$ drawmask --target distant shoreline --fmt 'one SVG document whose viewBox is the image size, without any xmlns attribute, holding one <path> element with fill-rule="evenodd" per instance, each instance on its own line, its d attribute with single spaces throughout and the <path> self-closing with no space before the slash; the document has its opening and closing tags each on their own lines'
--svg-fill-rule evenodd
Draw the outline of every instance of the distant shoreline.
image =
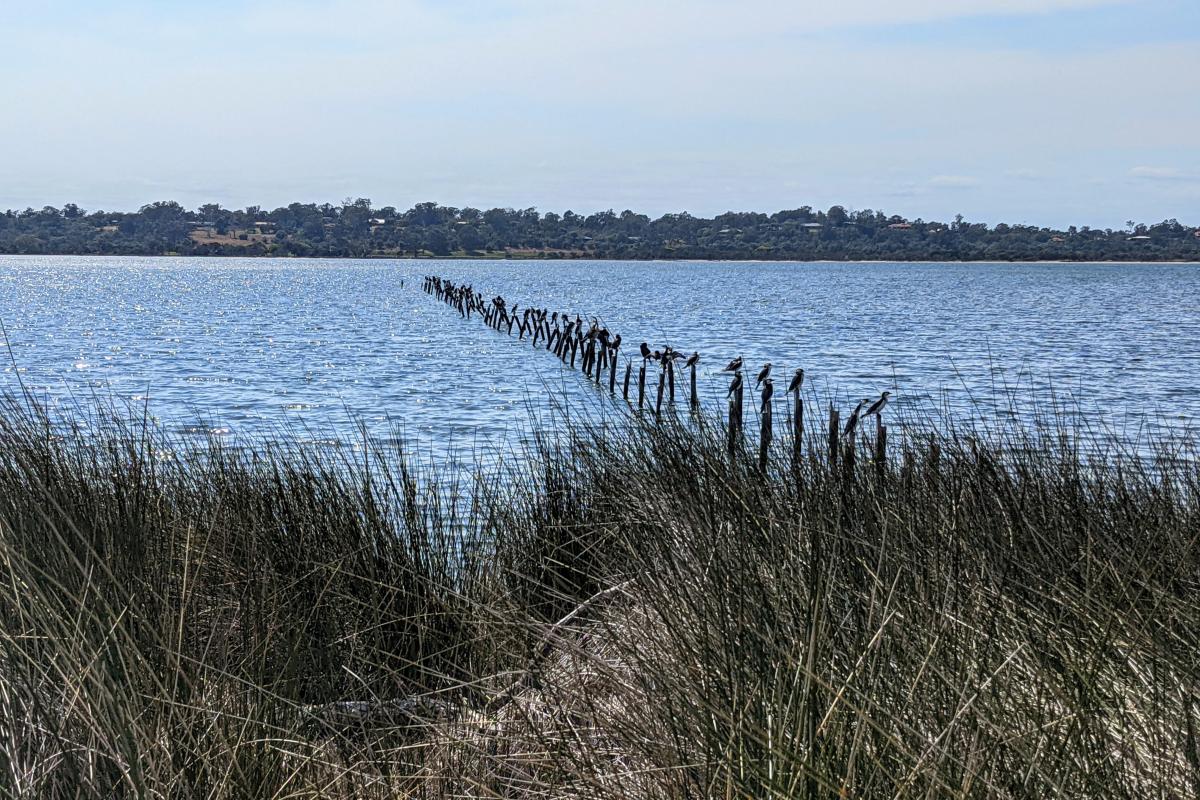
<svg viewBox="0 0 1200 800">
<path fill-rule="evenodd" d="M 506 208 L 480 210 L 421 203 L 404 211 L 358 199 L 340 205 L 295 203 L 269 211 L 257 206 L 235 211 L 212 203 L 190 211 L 174 201 L 154 202 L 134 212 L 85 211 L 74 205 L 0 213 L 0 253 L 40 255 L 106 255 L 411 259 L 589 261 L 863 262 L 926 263 L 1200 263 L 1200 228 L 1171 219 L 1149 224 L 1130 221 L 1120 230 L 1070 226 L 1065 230 L 1021 224 L 970 222 L 960 215 L 947 222 L 911 219 L 872 210 L 850 211 L 839 205 L 824 211 L 807 206 L 774 212 L 728 212 L 708 219 L 683 213 L 652 217 L 630 211 L 609 211 L 586 215 Z"/>
<path fill-rule="evenodd" d="M 1063 264 L 1200 265 L 1200 260 L 1178 259 L 941 259 L 934 258 L 916 259 L 806 259 L 784 258 L 773 259 L 717 258 L 625 258 L 606 256 L 596 256 L 565 258 L 542 258 L 526 256 L 494 257 L 450 255 L 444 256 L 379 255 L 349 256 L 340 255 L 314 256 L 259 254 L 110 254 L 70 253 L 36 254 L 23 253 L 19 254 L 0 254 L 0 259 L 48 259 L 61 258 L 126 259 L 132 258 L 143 259 L 257 260 L 268 261 L 431 261 L 570 263 L 574 262 L 663 263 L 783 264 L 1039 264 L 1044 265 Z"/>
</svg>

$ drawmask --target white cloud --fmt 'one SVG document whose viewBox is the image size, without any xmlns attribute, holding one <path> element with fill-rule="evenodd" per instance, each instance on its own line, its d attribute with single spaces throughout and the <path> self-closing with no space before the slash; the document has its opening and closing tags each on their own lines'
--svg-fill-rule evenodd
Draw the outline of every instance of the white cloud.
<svg viewBox="0 0 1200 800">
<path fill-rule="evenodd" d="M 1129 171 L 1130 176 L 1138 179 L 1156 181 L 1171 181 L 1190 180 L 1196 177 L 1174 167 L 1152 166 L 1136 166 Z"/>
<path fill-rule="evenodd" d="M 959 175 L 939 175 L 930 179 L 928 182 L 931 187 L 937 188 L 960 189 L 974 188 L 980 186 L 980 181 L 974 177 Z"/>
</svg>

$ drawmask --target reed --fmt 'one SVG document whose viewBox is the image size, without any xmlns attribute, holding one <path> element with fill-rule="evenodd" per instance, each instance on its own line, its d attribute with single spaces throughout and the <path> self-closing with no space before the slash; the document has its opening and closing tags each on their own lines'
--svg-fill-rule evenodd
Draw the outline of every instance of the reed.
<svg viewBox="0 0 1200 800">
<path fill-rule="evenodd" d="M 500 474 L 479 473 L 472 484 L 412 466 L 404 450 L 375 448 L 342 458 L 297 447 L 184 446 L 135 419 L 104 413 L 65 425 L 24 402 L 8 401 L 0 412 L 0 789 L 18 797 L 820 797 L 1192 797 L 1200 790 L 1199 701 L 1200 473 L 1190 442 L 1163 441 L 1160 458 L 1098 448 L 1064 426 L 990 433 L 953 429 L 918 437 L 891 430 L 891 458 L 845 477 L 840 465 L 774 448 L 760 472 L 756 452 L 727 453 L 721 423 L 706 416 L 544 432 Z"/>
</svg>

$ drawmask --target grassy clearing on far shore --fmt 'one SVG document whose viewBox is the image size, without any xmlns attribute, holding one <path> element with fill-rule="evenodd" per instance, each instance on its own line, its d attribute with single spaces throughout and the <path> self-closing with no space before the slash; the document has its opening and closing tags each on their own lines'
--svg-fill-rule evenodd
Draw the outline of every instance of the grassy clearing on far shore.
<svg viewBox="0 0 1200 800">
<path fill-rule="evenodd" d="M 0 793 L 14 797 L 390 798 L 397 797 L 791 798 L 970 797 L 1188 798 L 1200 793 L 1200 555 L 1200 471 L 1192 450 L 1153 462 L 1119 454 L 1084 460 L 1078 436 L 1062 430 L 970 436 L 952 431 L 899 444 L 896 460 L 877 471 L 864 450 L 855 475 L 833 474 L 819 456 L 794 471 L 784 458 L 760 475 L 751 457 L 730 465 L 720 431 L 704 422 L 547 438 L 504 476 L 484 476 L 464 499 L 415 473 L 401 452 L 381 450 L 346 461 L 300 449 L 184 448 L 133 421 L 62 430 L 24 403 L 0 406 Z"/>
</svg>

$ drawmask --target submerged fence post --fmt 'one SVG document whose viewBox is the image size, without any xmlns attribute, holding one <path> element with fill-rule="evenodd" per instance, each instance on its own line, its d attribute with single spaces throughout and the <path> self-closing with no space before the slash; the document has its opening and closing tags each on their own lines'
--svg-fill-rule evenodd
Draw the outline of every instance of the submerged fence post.
<svg viewBox="0 0 1200 800">
<path fill-rule="evenodd" d="M 615 394 L 615 383 L 618 364 L 618 358 L 619 348 L 613 348 L 611 356 L 610 374 L 609 381 L 609 389 L 610 395 Z"/>
<path fill-rule="evenodd" d="M 644 401 L 646 370 L 646 360 L 644 359 L 639 371 L 638 382 L 638 407 L 639 409 L 643 408 Z"/>
<path fill-rule="evenodd" d="M 624 377 L 623 388 L 623 399 L 627 401 L 629 400 L 629 391 L 632 366 L 632 360 L 627 361 L 627 365 Z"/>
<path fill-rule="evenodd" d="M 675 387 L 674 364 L 674 360 L 672 359 L 667 361 L 667 375 L 669 387 L 669 400 L 670 404 L 675 404 Z"/>
<path fill-rule="evenodd" d="M 831 473 L 835 471 L 838 463 L 838 441 L 839 413 L 832 403 L 830 403 L 829 414 L 828 437 L 828 460 Z"/>
<path fill-rule="evenodd" d="M 696 365 L 692 364 L 690 367 L 690 404 L 694 411 L 699 408 L 699 399 L 697 390 Z"/>
</svg>

